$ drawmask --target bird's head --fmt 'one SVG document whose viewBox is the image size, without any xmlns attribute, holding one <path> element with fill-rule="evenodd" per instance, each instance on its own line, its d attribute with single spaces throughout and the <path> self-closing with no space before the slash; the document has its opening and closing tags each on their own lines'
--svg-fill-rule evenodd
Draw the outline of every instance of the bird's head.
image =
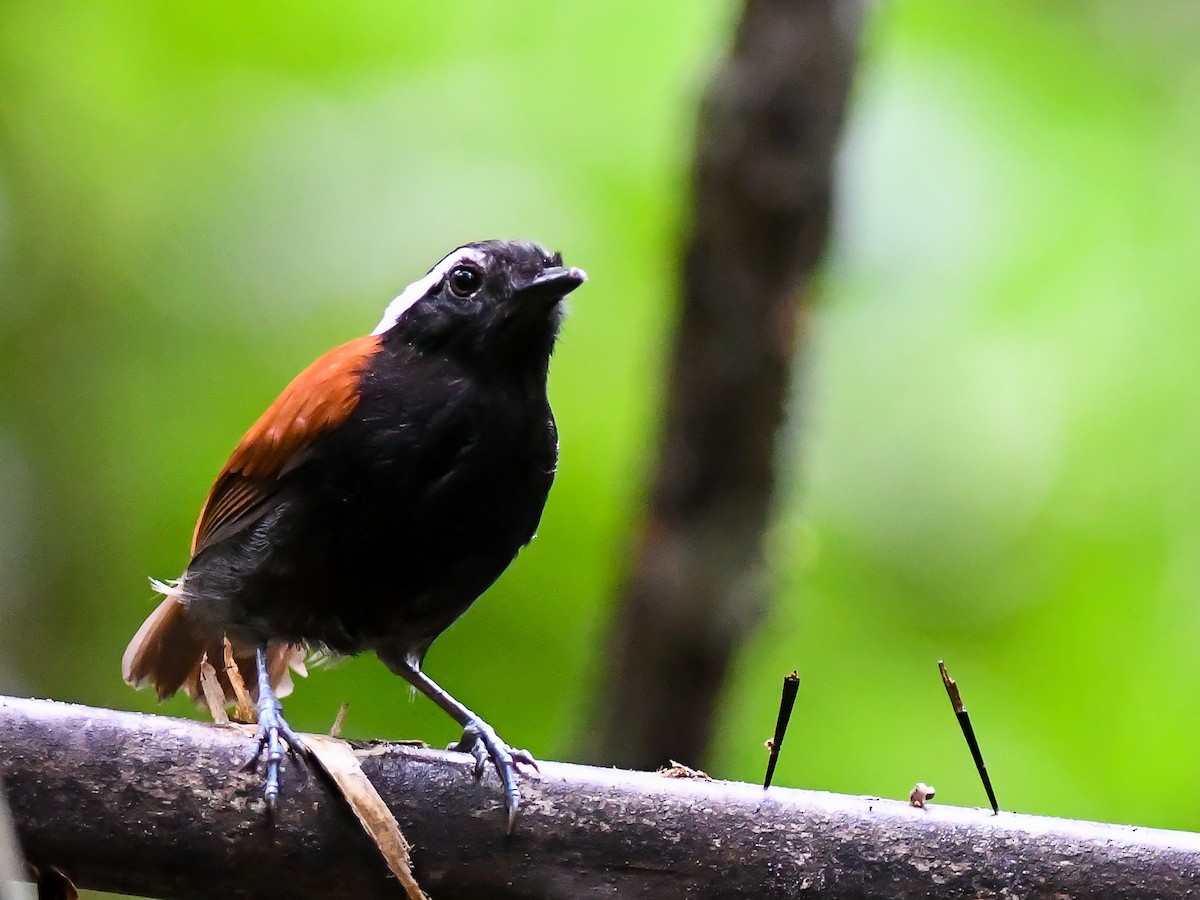
<svg viewBox="0 0 1200 900">
<path fill-rule="evenodd" d="M 386 343 L 399 340 L 426 351 L 451 352 L 460 351 L 483 358 L 543 362 L 550 356 L 562 317 L 562 299 L 587 279 L 581 269 L 564 267 L 561 256 L 531 242 L 494 240 L 463 245 L 450 253 L 392 301 L 374 332 Z"/>
</svg>

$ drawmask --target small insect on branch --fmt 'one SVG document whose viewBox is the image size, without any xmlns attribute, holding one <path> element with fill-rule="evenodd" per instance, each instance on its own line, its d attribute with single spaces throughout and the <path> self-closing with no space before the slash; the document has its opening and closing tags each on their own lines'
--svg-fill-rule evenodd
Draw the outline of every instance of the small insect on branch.
<svg viewBox="0 0 1200 900">
<path fill-rule="evenodd" d="M 789 675 L 784 677 L 779 711 L 773 738 L 767 742 L 769 757 L 764 783 L 764 790 L 770 786 L 797 695 L 800 681 L 797 671 L 793 670 Z"/>
<path fill-rule="evenodd" d="M 999 810 L 998 804 L 975 733 L 956 682 L 949 674 L 942 660 L 938 660 L 938 665 L 942 680 L 960 726 L 973 758 L 976 768 L 984 787 L 994 814 L 998 814 Z"/>
</svg>

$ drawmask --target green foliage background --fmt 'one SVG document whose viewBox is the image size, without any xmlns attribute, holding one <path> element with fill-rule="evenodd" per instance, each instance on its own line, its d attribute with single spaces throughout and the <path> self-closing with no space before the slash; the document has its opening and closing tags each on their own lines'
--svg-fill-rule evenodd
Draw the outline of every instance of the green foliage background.
<svg viewBox="0 0 1200 900">
<path fill-rule="evenodd" d="M 529 236 L 553 245 L 593 277 L 578 295 L 551 373 L 563 463 L 539 536 L 491 593 L 433 647 L 426 668 L 515 742 L 546 758 L 571 758 L 591 705 L 604 627 L 651 457 L 696 101 L 736 22 L 736 4 L 705 2 L 233 4 L 7 2 L 0 16 L 0 689 L 145 711 L 158 705 L 120 682 L 119 655 L 153 601 L 145 577 L 178 574 L 203 494 L 237 438 L 296 371 L 327 347 L 370 329 L 387 300 L 454 245 L 487 236 Z M 1200 824 L 1197 774 L 1200 582 L 1200 104 L 1200 9 L 1188 0 L 1140 4 L 990 2 L 882 4 L 872 11 L 840 171 L 837 228 L 782 461 L 787 476 L 769 549 L 775 606 L 736 671 L 708 769 L 720 778 L 759 779 L 783 673 L 797 666 L 804 681 L 778 783 L 901 798 L 918 779 L 936 784 L 946 804 L 985 802 L 935 672 L 941 656 L 960 680 L 1006 809 L 1182 828 Z M 297 728 L 323 730 L 347 698 L 349 735 L 453 740 L 452 723 L 365 657 L 313 675 L 286 704 Z M 194 714 L 178 697 L 164 712 Z"/>
</svg>

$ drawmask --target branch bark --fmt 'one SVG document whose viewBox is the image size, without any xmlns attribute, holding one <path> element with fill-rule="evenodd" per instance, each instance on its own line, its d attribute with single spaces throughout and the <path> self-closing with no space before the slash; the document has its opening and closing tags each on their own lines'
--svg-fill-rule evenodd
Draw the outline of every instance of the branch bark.
<svg viewBox="0 0 1200 900">
<path fill-rule="evenodd" d="M 514 835 L 506 838 L 499 789 L 492 774 L 476 785 L 467 756 L 382 744 L 361 749 L 361 765 L 395 813 L 412 845 L 416 876 L 435 900 L 458 898 L 869 898 L 967 897 L 1082 898 L 1182 898 L 1200 890 L 1200 837 L 1190 834 L 937 806 L 920 811 L 900 802 L 773 788 L 547 763 L 540 778 L 523 782 L 527 798 Z M 31 863 L 60 866 L 82 887 L 175 898 L 288 896 L 333 898 L 402 897 L 380 858 L 341 801 L 316 774 L 304 781 L 289 767 L 277 821 L 267 820 L 257 777 L 236 771 L 254 743 L 244 729 L 41 701 L 0 698 L 0 770 L 25 852 Z"/>
<path fill-rule="evenodd" d="M 700 760 L 709 742 L 716 705 L 734 653 L 760 620 L 763 608 L 762 542 L 776 479 L 776 437 L 783 421 L 796 345 L 813 280 L 825 246 L 830 215 L 834 157 L 851 81 L 860 4 L 827 0 L 747 0 L 732 53 L 713 80 L 700 112 L 694 177 L 692 221 L 682 264 L 681 302 L 672 350 L 658 459 L 648 507 L 604 657 L 610 668 L 585 753 L 590 760 L 649 770 L 671 759 Z"/>
</svg>

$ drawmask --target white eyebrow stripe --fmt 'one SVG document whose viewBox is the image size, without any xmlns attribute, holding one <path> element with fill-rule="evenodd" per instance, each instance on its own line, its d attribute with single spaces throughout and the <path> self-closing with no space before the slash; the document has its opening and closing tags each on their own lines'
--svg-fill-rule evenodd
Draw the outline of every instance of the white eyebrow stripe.
<svg viewBox="0 0 1200 900">
<path fill-rule="evenodd" d="M 482 265 L 485 261 L 484 254 L 479 250 L 468 247 L 459 247 L 446 256 L 423 277 L 406 287 L 403 292 L 390 302 L 385 311 L 383 317 L 371 334 L 380 335 L 395 326 L 403 314 L 440 282 L 451 269 L 463 262 L 472 261 Z"/>
</svg>

